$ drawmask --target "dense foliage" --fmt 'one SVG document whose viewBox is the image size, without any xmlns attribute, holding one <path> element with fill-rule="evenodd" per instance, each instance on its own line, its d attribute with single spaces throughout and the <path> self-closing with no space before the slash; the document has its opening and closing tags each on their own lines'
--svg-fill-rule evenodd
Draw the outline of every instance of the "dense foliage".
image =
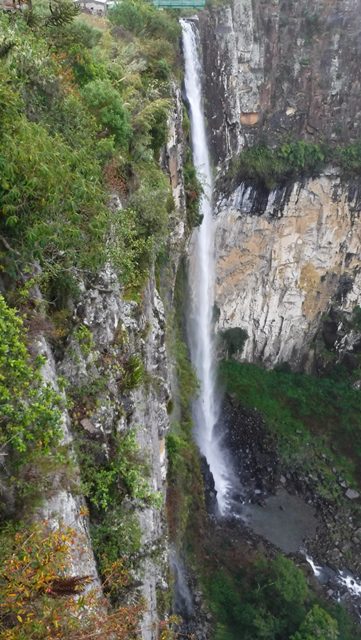
<svg viewBox="0 0 361 640">
<path fill-rule="evenodd" d="M 112 637 L 122 640 L 135 640 L 138 636 L 139 622 L 143 607 L 142 602 L 118 608 L 109 615 L 100 592 L 86 588 L 92 577 L 73 575 L 71 569 L 71 557 L 73 548 L 81 549 L 82 542 L 71 528 L 61 528 L 51 531 L 45 522 L 40 522 L 30 525 L 24 522 L 17 524 L 15 528 L 10 525 L 1 530 L 0 558 L 1 562 L 0 579 L 0 640 L 85 640 L 90 637 L 100 640 L 107 640 Z M 109 565 L 109 580 L 120 589 L 125 589 L 129 582 L 129 576 L 119 561 Z"/>
<path fill-rule="evenodd" d="M 113 10 L 109 17 L 115 25 L 124 25 L 128 35 L 109 29 L 105 21 L 99 21 L 100 30 L 80 16 L 74 22 L 65 1 L 58 8 L 66 16 L 66 20 L 48 20 L 48 9 L 38 1 L 30 11 L 0 15 L 1 32 L 0 43 L 4 51 L 0 76 L 0 94 L 3 107 L 0 112 L 1 154 L 0 204 L 3 214 L 0 223 L 1 241 L 7 270 L 16 276 L 36 260 L 42 268 L 40 281 L 51 302 L 55 291 L 57 305 L 65 302 L 61 290 L 69 290 L 72 280 L 87 276 L 111 257 L 125 285 L 133 291 L 142 284 L 150 262 L 166 240 L 168 225 L 168 215 L 173 206 L 169 184 L 158 163 L 159 150 L 165 141 L 171 93 L 171 74 L 176 67 L 179 27 L 177 21 L 145 2 L 127 0 Z M 116 212 L 107 207 L 107 192 L 114 189 L 120 193 L 126 203 L 130 192 L 129 208 Z"/>
<path fill-rule="evenodd" d="M 334 148 L 324 143 L 314 143 L 301 140 L 286 142 L 275 148 L 263 145 L 257 145 L 243 150 L 233 162 L 230 169 L 230 178 L 254 182 L 261 186 L 272 189 L 289 181 L 305 177 L 313 177 L 318 175 L 327 164 L 339 166 L 343 175 L 350 176 L 359 174 L 361 167 L 361 144 L 356 143 L 347 147 L 338 146 Z"/>
<path fill-rule="evenodd" d="M 178 72 L 179 25 L 175 17 L 141 0 L 125 0 L 111 11 L 108 20 L 80 14 L 71 0 L 35 1 L 17 11 L 0 13 L 0 257 L 8 299 L 20 308 L 30 328 L 29 340 L 44 330 L 59 350 L 71 331 L 73 302 L 79 290 L 110 260 L 127 294 L 138 299 L 155 258 L 166 244 L 173 203 L 169 179 L 160 166 L 160 152 L 166 141 L 168 117 L 172 101 L 172 79 Z M 88 576 L 74 576 L 70 558 L 80 541 L 59 522 L 59 529 L 50 532 L 48 522 L 34 526 L 27 521 L 6 526 L 0 532 L 2 570 L 0 578 L 0 637 L 4 640 L 107 638 L 131 639 L 139 636 L 139 620 L 144 606 L 140 598 L 127 601 L 128 589 L 133 588 L 141 544 L 140 524 L 134 509 L 160 505 L 160 496 L 153 491 L 148 480 L 147 460 L 141 455 L 135 430 L 108 434 L 107 443 L 87 437 L 82 426 L 75 435 L 74 447 L 79 455 L 80 477 L 74 467 L 74 457 L 62 443 L 61 397 L 41 379 L 42 358 L 32 358 L 26 344 L 27 335 L 17 313 L 0 296 L 0 441 L 2 458 L 1 493 L 7 493 L 3 511 L 8 520 L 26 514 L 31 519 L 40 497 L 62 486 L 84 492 L 88 500 L 95 553 L 108 602 L 104 604 L 96 594 L 85 594 Z M 120 340 L 111 353 L 98 355 L 87 385 L 74 387 L 66 393 L 76 432 L 80 420 L 94 412 L 98 399 L 107 387 L 109 370 L 119 380 L 118 395 L 127 394 L 144 381 L 144 366 L 138 353 L 134 353 Z M 74 358 L 94 358 L 95 344 L 88 326 L 81 324 L 73 330 Z M 122 205 L 114 199 L 109 207 L 109 195 L 118 195 Z"/>
<path fill-rule="evenodd" d="M 258 557 L 233 571 L 222 570 L 214 573 L 204 583 L 209 604 L 217 622 L 215 640 L 239 640 L 239 629 L 242 629 L 242 640 L 330 640 L 350 640 L 356 638 L 357 634 L 345 617 L 339 607 L 335 607 L 328 611 L 319 603 L 308 587 L 304 574 L 291 560 L 280 555 L 271 561 Z"/>
<path fill-rule="evenodd" d="M 16 485 L 21 496 L 39 491 L 46 481 L 45 465 L 61 460 L 61 450 L 60 445 L 62 433 L 60 421 L 60 397 L 49 384 L 44 383 L 41 376 L 41 367 L 44 362 L 42 357 L 32 358 L 28 350 L 25 340 L 24 326 L 16 311 L 8 306 L 2 296 L 0 296 L 0 453 L 7 462 L 4 467 L 8 476 L 15 476 L 12 480 L 13 489 Z"/>
</svg>

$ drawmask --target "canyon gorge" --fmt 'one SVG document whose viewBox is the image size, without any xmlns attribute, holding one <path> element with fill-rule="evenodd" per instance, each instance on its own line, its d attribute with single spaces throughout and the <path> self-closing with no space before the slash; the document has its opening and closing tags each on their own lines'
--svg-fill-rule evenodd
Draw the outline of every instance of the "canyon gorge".
<svg viewBox="0 0 361 640">
<path fill-rule="evenodd" d="M 164 640 L 187 637 L 202 640 L 357 640 L 361 635 L 361 100 L 361 0 L 321 0 L 314 6 L 305 0 L 213 0 L 201 11 L 159 10 L 143 0 L 123 0 L 102 17 L 80 12 L 65 0 L 45 6 L 40 2 L 0 12 L 0 135 L 1 269 L 0 276 L 0 475 L 1 513 L 0 638 L 14 640 L 106 638 Z"/>
</svg>

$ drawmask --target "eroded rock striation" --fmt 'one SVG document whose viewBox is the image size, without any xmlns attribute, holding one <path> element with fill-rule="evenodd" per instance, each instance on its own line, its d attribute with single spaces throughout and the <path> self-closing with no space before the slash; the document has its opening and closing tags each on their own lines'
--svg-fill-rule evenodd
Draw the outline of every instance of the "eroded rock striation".
<svg viewBox="0 0 361 640">
<path fill-rule="evenodd" d="M 361 277 L 360 268 L 361 234 L 360 205 L 357 194 L 331 172 L 318 178 L 292 184 L 286 188 L 272 191 L 262 198 L 256 188 L 242 184 L 229 196 L 220 200 L 217 209 L 216 255 L 217 269 L 216 302 L 220 314 L 219 325 L 222 329 L 235 326 L 245 329 L 248 335 L 242 357 L 250 361 L 263 362 L 270 367 L 288 361 L 296 368 L 310 368 L 312 364 L 312 344 L 323 317 L 334 303 L 340 309 L 351 316 L 353 307 L 361 301 Z"/>
<path fill-rule="evenodd" d="M 213 9 L 201 16 L 202 39 L 206 80 L 205 84 L 207 117 L 210 127 L 210 139 L 216 164 L 221 163 L 228 159 L 246 143 L 264 142 L 274 144 L 288 136 L 302 137 L 310 140 L 345 143 L 358 140 L 361 130 L 361 112 L 358 98 L 361 80 L 359 60 L 361 43 L 361 36 L 359 20 L 360 0 L 320 0 L 315 6 L 304 0 L 295 3 L 279 0 L 271 3 L 260 0 L 235 0 L 231 4 Z"/>
</svg>

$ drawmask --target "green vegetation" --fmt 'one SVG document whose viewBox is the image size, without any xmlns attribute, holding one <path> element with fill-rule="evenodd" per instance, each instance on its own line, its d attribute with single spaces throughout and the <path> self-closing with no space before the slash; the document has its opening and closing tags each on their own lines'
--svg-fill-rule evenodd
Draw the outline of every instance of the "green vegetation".
<svg viewBox="0 0 361 640">
<path fill-rule="evenodd" d="M 344 147 L 331 147 L 324 143 L 316 143 L 299 140 L 284 143 L 275 149 L 264 145 L 258 145 L 244 150 L 234 161 L 230 169 L 230 179 L 251 181 L 268 189 L 272 189 L 287 182 L 305 177 L 315 177 L 329 164 L 340 167 L 342 174 L 346 176 L 358 175 L 361 170 L 361 144 L 357 143 Z"/>
<path fill-rule="evenodd" d="M 187 545 L 189 541 L 188 533 L 191 528 L 199 526 L 205 515 L 205 508 L 203 482 L 198 451 L 193 438 L 192 431 L 193 427 L 191 405 L 198 391 L 198 381 L 190 360 L 188 348 L 184 339 L 185 312 L 184 299 L 187 287 L 185 262 L 181 262 L 178 271 L 174 290 L 176 311 L 168 314 L 167 339 L 169 352 L 173 359 L 178 386 L 172 402 L 172 408 L 173 420 L 171 424 L 171 429 L 166 438 L 168 461 L 167 498 L 168 523 L 171 541 L 179 545 Z"/>
<path fill-rule="evenodd" d="M 353 308 L 353 312 L 352 321 L 353 325 L 356 330 L 361 330 L 361 308 L 360 306 L 356 306 Z"/>
<path fill-rule="evenodd" d="M 319 602 L 308 586 L 304 574 L 291 560 L 280 555 L 272 560 L 257 556 L 247 562 L 243 566 L 233 570 L 223 568 L 205 577 L 203 586 L 208 603 L 216 621 L 215 640 L 239 640 L 239 630 L 242 629 L 242 640 L 315 640 L 319 638 L 323 640 L 355 640 L 360 637 L 358 633 L 342 613 L 340 607 L 330 607 L 326 604 Z"/>
<path fill-rule="evenodd" d="M 89 25 L 80 17 L 73 21 L 74 5 L 63 1 L 50 11 L 38 1 L 27 11 L 0 15 L 0 49 L 3 55 L 0 76 L 0 102 L 7 107 L 0 110 L 1 157 L 0 204 L 3 214 L 0 224 L 0 239 L 5 267 L 15 278 L 26 269 L 32 273 L 34 260 L 38 262 L 42 270 L 39 284 L 51 303 L 60 307 L 76 289 L 76 280 L 88 277 L 111 257 L 125 286 L 133 293 L 141 288 L 151 262 L 164 245 L 168 229 L 168 216 L 173 207 L 169 183 L 158 163 L 159 152 L 166 138 L 168 114 L 171 102 L 171 77 L 177 70 L 177 45 L 179 26 L 175 17 L 165 12 L 159 12 L 148 2 L 126 0 L 112 10 L 109 17 L 115 27 L 112 32 L 106 21 L 100 22 L 101 29 Z M 106 206 L 109 189 L 119 191 L 127 205 L 121 212 L 113 212 Z M 125 38 L 119 32 L 120 26 L 128 30 Z"/>
<path fill-rule="evenodd" d="M 98 509 L 106 511 L 115 503 L 121 501 L 121 497 L 126 495 L 142 503 L 158 504 L 158 496 L 152 492 L 145 477 L 145 464 L 140 455 L 140 451 L 135 430 L 130 430 L 124 434 L 113 438 L 111 455 L 100 451 L 98 443 L 94 443 L 85 439 L 78 438 L 78 456 L 81 467 L 83 484 L 83 491 L 93 505 Z"/>
<path fill-rule="evenodd" d="M 321 378 L 279 370 L 266 370 L 252 364 L 241 364 L 231 361 L 223 362 L 220 369 L 221 377 L 228 392 L 235 395 L 243 405 L 259 410 L 277 439 L 280 452 L 285 463 L 307 470 L 318 469 L 323 478 L 320 488 L 325 495 L 331 494 L 334 498 L 338 497 L 340 490 L 336 483 L 328 462 L 324 460 L 325 452 L 328 460 L 334 460 L 347 478 L 356 482 L 361 460 L 361 400 L 360 393 L 349 385 L 348 380 L 340 380 Z M 335 454 L 334 449 L 346 455 Z"/>
<path fill-rule="evenodd" d="M 120 640 L 136 640 L 143 607 L 142 603 L 132 604 L 116 609 L 108 616 L 99 593 L 91 591 L 85 592 L 85 588 L 90 581 L 89 576 L 72 576 L 71 555 L 73 546 L 77 545 L 81 549 L 81 542 L 71 528 L 60 527 L 55 530 L 49 530 L 45 523 L 30 524 L 22 522 L 14 526 L 9 524 L 1 530 L 0 562 L 0 640 L 87 640 L 90 636 L 105 640 L 112 636 Z M 129 573 L 119 561 L 109 566 L 108 582 L 104 583 L 104 588 L 110 590 L 125 590 L 130 582 Z"/>
<path fill-rule="evenodd" d="M 339 637 L 337 621 L 330 616 L 327 612 L 323 610 L 316 604 L 308 613 L 304 621 L 301 625 L 299 631 L 294 634 L 291 638 L 291 640 L 313 640 L 313 638 L 322 638 L 325 640 L 337 640 Z"/>
<path fill-rule="evenodd" d="M 187 222 L 190 229 L 201 224 L 202 221 L 202 217 L 200 213 L 200 200 L 202 193 L 202 186 L 199 182 L 192 158 L 191 150 L 188 148 L 186 151 L 186 155 L 183 167 L 184 178 L 186 199 L 187 217 Z"/>
<path fill-rule="evenodd" d="M 41 638 L 64 638 L 79 628 L 78 616 L 85 604 L 82 599 L 81 594 L 88 579 L 67 579 L 65 573 L 69 563 L 69 549 L 73 539 L 73 532 L 69 530 L 50 532 L 39 523 L 28 527 L 23 525 L 15 527 L 7 526 L 1 533 L 0 558 L 1 562 L 0 579 L 0 639 L 5 640 L 17 640 Z M 63 616 L 59 617 L 59 603 L 56 597 L 63 590 L 69 594 L 79 594 L 79 601 L 68 597 L 66 610 Z"/>
<path fill-rule="evenodd" d="M 303 141 L 286 143 L 275 149 L 265 146 L 255 146 L 243 151 L 235 161 L 231 169 L 231 174 L 241 180 L 249 180 L 271 189 L 290 180 L 305 176 L 317 175 L 327 162 L 327 153 L 324 147 L 316 143 L 310 143 Z"/>
<path fill-rule="evenodd" d="M 140 0 L 127 0 L 116 5 L 109 13 L 110 20 L 115 24 L 123 26 L 124 28 L 138 36 L 147 38 L 151 38 L 155 40 L 160 38 L 176 44 L 180 33 L 180 27 L 176 19 L 173 19 L 170 12 L 160 12 L 154 7 L 152 3 L 147 3 Z"/>
<path fill-rule="evenodd" d="M 15 310 L 7 306 L 4 298 L 0 295 L 0 454 L 6 458 L 6 475 L 22 498 L 27 494 L 38 494 L 46 481 L 45 466 L 61 461 L 62 457 L 60 444 L 62 434 L 60 420 L 61 401 L 59 396 L 50 385 L 43 383 L 40 370 L 45 359 L 38 357 L 32 359 L 25 343 L 26 335 L 23 324 Z"/>
<path fill-rule="evenodd" d="M 102 605 L 96 619 L 89 619 L 90 605 L 82 591 L 83 582 L 71 584 L 64 577 L 75 540 L 72 533 L 61 529 L 53 536 L 46 529 L 34 531 L 28 523 L 19 524 L 18 544 L 8 545 L 9 529 L 1 529 L 2 565 L 14 575 L 14 582 L 0 575 L 0 636 L 2 640 L 69 639 L 116 637 L 123 640 L 137 637 L 143 603 L 126 601 L 139 561 L 141 532 L 136 509 L 160 505 L 163 498 L 153 491 L 148 481 L 147 461 L 141 455 L 135 431 L 120 430 L 100 436 L 91 430 L 91 419 L 105 394 L 113 400 L 117 419 L 122 420 L 122 398 L 146 380 L 141 355 L 132 351 L 122 334 L 108 350 L 97 351 L 92 333 L 84 323 L 72 329 L 74 300 L 106 263 L 111 262 L 127 295 L 140 301 L 144 284 L 157 255 L 165 251 L 170 215 L 174 208 L 169 179 L 160 166 L 161 150 L 166 140 L 168 117 L 172 105 L 173 77 L 179 75 L 178 56 L 179 25 L 174 15 L 158 11 L 144 0 L 125 0 L 111 11 L 108 20 L 79 14 L 72 0 L 34 1 L 22 10 L 0 13 L 0 258 L 8 299 L 20 308 L 33 335 L 45 331 L 60 352 L 70 335 L 75 363 L 82 361 L 87 369 L 86 383 L 67 390 L 80 466 L 81 486 L 73 469 L 70 481 L 87 495 L 95 551 L 104 588 L 113 607 L 108 618 Z M 65 474 L 72 458 L 61 443 L 61 397 L 40 379 L 41 358 L 32 358 L 26 346 L 26 333 L 15 311 L 0 297 L 0 356 L 1 454 L 7 457 L 0 476 L 5 518 L 32 515 L 39 496 L 54 488 L 54 478 L 70 488 Z M 109 194 L 119 194 L 123 208 L 108 207 Z M 64 588 L 61 603 L 51 589 L 55 583 Z M 40 304 L 36 288 L 40 289 L 45 302 Z M 109 380 L 114 380 L 115 391 L 108 389 Z"/>
</svg>

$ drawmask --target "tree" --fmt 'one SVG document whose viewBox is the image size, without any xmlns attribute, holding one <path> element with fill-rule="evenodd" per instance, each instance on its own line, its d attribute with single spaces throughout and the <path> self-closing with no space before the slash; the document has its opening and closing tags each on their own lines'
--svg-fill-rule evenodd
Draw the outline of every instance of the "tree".
<svg viewBox="0 0 361 640">
<path fill-rule="evenodd" d="M 336 640 L 339 638 L 338 625 L 337 621 L 318 605 L 314 605 L 312 609 L 307 614 L 298 631 L 292 636 L 290 640 Z"/>
<path fill-rule="evenodd" d="M 85 101 L 88 107 L 104 130 L 104 134 L 110 134 L 114 135 L 116 140 L 121 146 L 125 146 L 129 140 L 131 131 L 128 112 L 124 106 L 119 93 L 112 85 L 111 81 L 107 79 L 97 79 L 86 84 L 82 92 Z"/>
</svg>

